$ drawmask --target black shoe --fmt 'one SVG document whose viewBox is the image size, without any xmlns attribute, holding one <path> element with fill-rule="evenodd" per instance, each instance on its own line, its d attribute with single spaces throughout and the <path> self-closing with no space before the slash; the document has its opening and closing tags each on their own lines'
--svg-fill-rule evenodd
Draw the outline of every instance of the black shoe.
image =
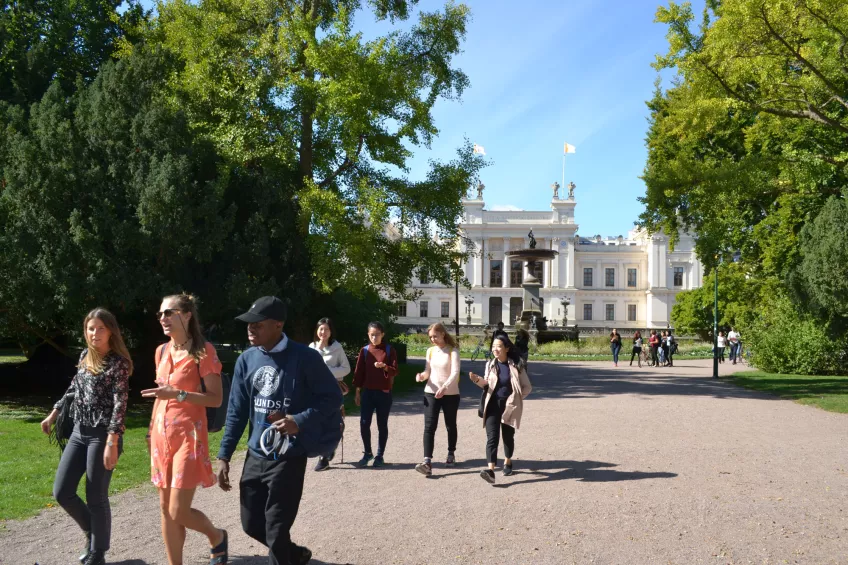
<svg viewBox="0 0 848 565">
<path fill-rule="evenodd" d="M 511 463 L 509 464 L 504 464 L 502 472 L 504 476 L 509 476 L 513 474 L 513 467 Z"/>
<path fill-rule="evenodd" d="M 316 471 L 323 471 L 328 469 L 330 465 L 328 459 L 323 457 L 319 457 L 314 469 Z"/>
<path fill-rule="evenodd" d="M 308 548 L 296 545 L 293 542 L 290 547 L 290 558 L 292 565 L 306 565 L 311 560 L 312 552 Z"/>
<path fill-rule="evenodd" d="M 91 536 L 92 538 L 91 532 L 85 532 L 86 542 L 84 552 L 80 555 L 79 560 L 83 564 L 89 556 L 91 552 L 90 547 L 91 549 Z"/>
<path fill-rule="evenodd" d="M 490 484 L 495 484 L 495 474 L 493 470 L 489 469 L 485 469 L 480 472 L 480 476 L 487 482 Z"/>
<path fill-rule="evenodd" d="M 82 565 L 106 565 L 105 552 L 100 550 L 91 551 Z"/>
</svg>

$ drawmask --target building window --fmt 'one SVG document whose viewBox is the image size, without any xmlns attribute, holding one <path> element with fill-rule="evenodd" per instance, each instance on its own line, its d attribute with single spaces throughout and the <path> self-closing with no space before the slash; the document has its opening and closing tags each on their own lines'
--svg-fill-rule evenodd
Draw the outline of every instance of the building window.
<svg viewBox="0 0 848 565">
<path fill-rule="evenodd" d="M 426 301 L 421 301 L 419 305 L 419 315 L 424 318 L 428 317 L 428 302 Z"/>
<path fill-rule="evenodd" d="M 584 268 L 583 279 L 583 286 L 589 287 L 593 286 L 593 268 Z M 587 318 L 590 319 L 592 318 Z"/>
<path fill-rule="evenodd" d="M 592 304 L 584 304 L 583 309 L 583 319 L 586 320 L 592 320 Z"/>
<path fill-rule="evenodd" d="M 628 288 L 637 288 L 637 269 L 633 268 L 629 268 L 631 269 L 627 269 L 627 284 Z"/>
<path fill-rule="evenodd" d="M 615 268 L 605 268 L 605 287 L 615 287 Z"/>
<path fill-rule="evenodd" d="M 396 310 L 397 316 L 402 317 L 406 317 L 407 315 L 407 303 L 405 302 L 398 302 L 396 305 Z"/>
<path fill-rule="evenodd" d="M 490 263 L 490 286 L 495 287 L 501 287 L 503 283 L 502 282 L 502 260 L 492 260 Z"/>
<path fill-rule="evenodd" d="M 636 321 L 637 317 L 637 306 L 634 304 L 629 304 L 628 307 L 628 321 Z"/>
<path fill-rule="evenodd" d="M 429 284 L 430 280 L 428 275 L 424 270 L 420 270 L 419 273 L 419 278 L 420 284 L 425 285 Z"/>
<path fill-rule="evenodd" d="M 444 318 L 448 318 L 450 315 L 449 311 L 450 309 L 450 303 L 445 301 L 441 302 L 441 317 Z"/>
<path fill-rule="evenodd" d="M 521 261 L 511 261 L 510 268 L 510 287 L 520 287 L 523 282 L 523 266 Z"/>
<path fill-rule="evenodd" d="M 615 304 L 605 304 L 605 320 L 610 321 L 615 321 Z"/>
<path fill-rule="evenodd" d="M 674 267 L 674 286 L 679 287 L 683 286 L 683 282 L 684 268 L 682 267 Z"/>
</svg>

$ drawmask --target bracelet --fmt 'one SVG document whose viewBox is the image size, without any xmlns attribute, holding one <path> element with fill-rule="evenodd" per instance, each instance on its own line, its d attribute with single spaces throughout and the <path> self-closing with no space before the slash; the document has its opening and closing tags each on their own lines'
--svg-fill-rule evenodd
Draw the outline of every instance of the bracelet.
<svg viewBox="0 0 848 565">
<path fill-rule="evenodd" d="M 147 434 L 146 434 L 145 438 L 148 439 L 152 438 L 151 437 L 151 434 L 149 433 Z"/>
</svg>

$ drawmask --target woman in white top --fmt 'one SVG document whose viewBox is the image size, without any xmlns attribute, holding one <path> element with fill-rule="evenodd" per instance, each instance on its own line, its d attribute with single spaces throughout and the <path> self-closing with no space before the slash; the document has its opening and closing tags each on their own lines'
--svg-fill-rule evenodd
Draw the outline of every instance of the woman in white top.
<svg viewBox="0 0 848 565">
<path fill-rule="evenodd" d="M 425 422 L 423 439 L 424 447 L 424 461 L 416 466 L 417 471 L 429 477 L 432 473 L 432 459 L 435 435 L 438 425 L 439 411 L 443 410 L 448 436 L 448 453 L 445 466 L 452 467 L 455 463 L 455 452 L 457 440 L 457 414 L 460 401 L 459 383 L 460 361 L 459 348 L 454 337 L 450 335 L 442 323 L 435 323 L 428 328 L 428 333 L 432 346 L 427 351 L 424 371 L 415 375 L 418 382 L 426 382 L 424 398 L 425 414 Z"/>
<path fill-rule="evenodd" d="M 717 350 L 718 355 L 719 363 L 724 363 L 724 352 L 727 345 L 727 341 L 723 331 L 720 331 L 717 338 L 717 346 L 718 352 Z"/>
<path fill-rule="evenodd" d="M 341 344 L 335 338 L 335 331 L 331 319 L 326 317 L 319 320 L 316 325 L 315 340 L 308 346 L 318 351 L 322 356 L 325 363 L 337 380 L 343 395 L 348 394 L 349 389 L 343 380 L 351 371 L 349 362 Z M 320 457 L 315 467 L 315 471 L 322 471 L 329 468 L 329 462 L 335 454 L 327 454 Z M 344 407 L 341 411 L 344 415 Z"/>
</svg>

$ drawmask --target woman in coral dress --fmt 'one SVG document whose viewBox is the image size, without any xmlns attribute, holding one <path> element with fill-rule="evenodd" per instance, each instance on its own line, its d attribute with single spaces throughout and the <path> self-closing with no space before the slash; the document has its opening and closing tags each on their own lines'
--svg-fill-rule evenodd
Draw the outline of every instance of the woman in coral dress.
<svg viewBox="0 0 848 565">
<path fill-rule="evenodd" d="M 157 315 L 164 332 L 170 338 L 169 342 L 159 347 L 156 354 L 156 371 L 158 388 L 142 391 L 142 396 L 155 399 L 148 437 L 151 459 L 151 480 L 159 488 L 162 529 L 168 560 L 171 565 L 183 565 L 183 549 L 187 528 L 200 532 L 207 536 L 210 546 L 210 565 L 227 564 L 227 532 L 215 527 L 203 513 L 191 507 L 196 487 L 210 487 L 217 481 L 210 462 L 206 414 L 206 407 L 219 407 L 222 402 L 221 366 L 214 347 L 202 338 L 194 297 L 186 295 L 176 295 L 165 298 Z"/>
</svg>

